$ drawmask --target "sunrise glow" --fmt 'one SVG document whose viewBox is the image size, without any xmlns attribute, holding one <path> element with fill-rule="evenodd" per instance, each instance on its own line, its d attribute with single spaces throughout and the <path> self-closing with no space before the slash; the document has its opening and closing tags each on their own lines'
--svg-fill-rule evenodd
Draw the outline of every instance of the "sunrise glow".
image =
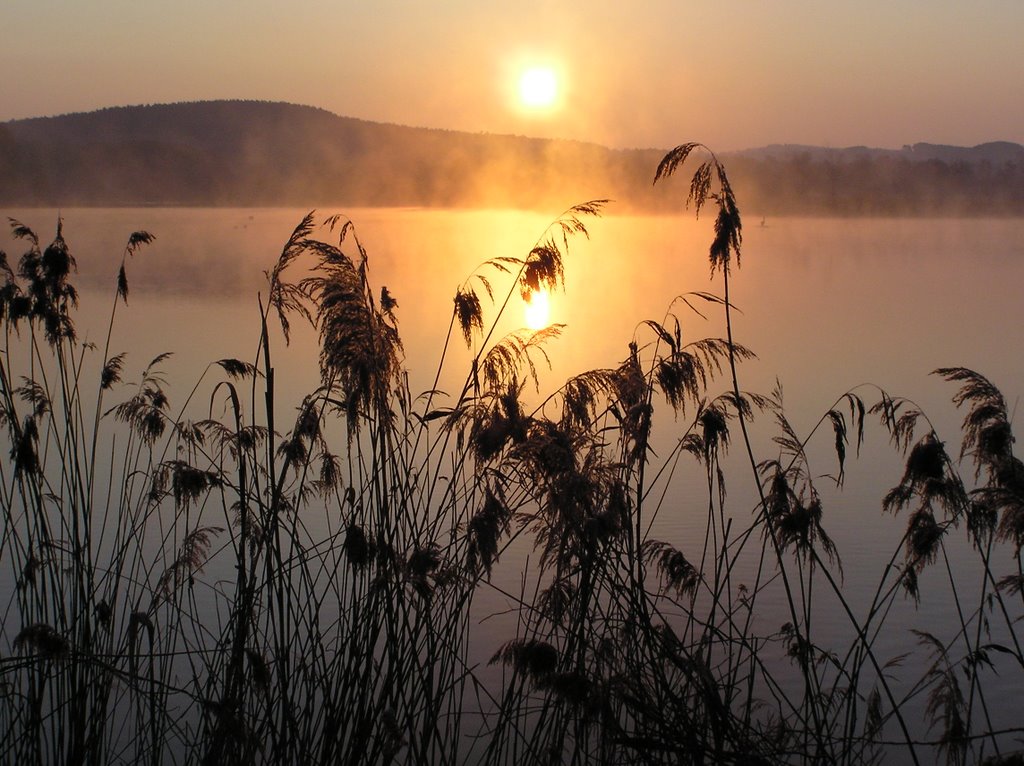
<svg viewBox="0 0 1024 766">
<path fill-rule="evenodd" d="M 1024 2 L 679 2 L 128 2 L 124 0 L 0 0 L 6 32 L 0 56 L 0 544 L 0 764 L 485 763 L 490 765 L 732 762 L 1024 766 L 1024 418 L 1024 299 Z"/>
<path fill-rule="evenodd" d="M 533 109 L 539 109 L 551 107 L 556 103 L 558 96 L 558 80 L 554 71 L 548 67 L 531 67 L 523 72 L 519 80 L 519 96 L 522 106 Z"/>
</svg>

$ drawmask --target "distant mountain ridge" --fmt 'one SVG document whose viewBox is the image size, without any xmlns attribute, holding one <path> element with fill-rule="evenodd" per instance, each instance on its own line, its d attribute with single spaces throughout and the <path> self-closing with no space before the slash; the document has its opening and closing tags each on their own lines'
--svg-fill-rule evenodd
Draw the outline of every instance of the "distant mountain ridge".
<svg viewBox="0 0 1024 766">
<path fill-rule="evenodd" d="M 1024 145 L 1005 141 L 993 141 L 970 147 L 924 143 L 905 145 L 900 149 L 889 149 L 860 146 L 833 148 L 793 144 L 776 144 L 733 152 L 737 155 L 754 158 L 791 158 L 805 154 L 817 159 L 850 160 L 878 158 L 905 159 L 913 161 L 939 160 L 945 162 L 984 162 L 999 163 L 1024 161 Z"/>
<path fill-rule="evenodd" d="M 0 205 L 403 205 L 524 207 L 557 210 L 591 198 L 615 198 L 619 210 L 654 211 L 677 209 L 685 198 L 685 186 L 652 189 L 653 172 L 664 151 L 657 149 L 616 150 L 588 143 L 399 126 L 339 116 L 317 107 L 258 101 L 214 101 L 110 108 L 92 112 L 0 122 Z M 897 150 L 850 147 L 838 149 L 795 145 L 773 145 L 724 155 L 742 205 L 758 214 L 921 215 L 1024 215 L 1024 146 L 1007 142 L 991 142 L 970 148 L 919 143 Z"/>
<path fill-rule="evenodd" d="M 547 170 L 554 165 L 603 161 L 610 151 L 593 145 L 400 126 L 342 117 L 314 107 L 255 101 L 219 101 L 111 108 L 94 112 L 0 123 L 0 202 L 99 204 L 300 204 L 328 202 L 364 205 L 456 205 L 487 204 L 510 205 L 538 199 L 537 189 L 555 182 Z"/>
</svg>

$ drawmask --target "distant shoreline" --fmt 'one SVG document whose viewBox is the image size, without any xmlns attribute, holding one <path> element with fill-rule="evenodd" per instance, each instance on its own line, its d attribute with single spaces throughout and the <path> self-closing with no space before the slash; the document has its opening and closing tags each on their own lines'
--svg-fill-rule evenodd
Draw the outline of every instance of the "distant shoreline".
<svg viewBox="0 0 1024 766">
<path fill-rule="evenodd" d="M 90 113 L 0 123 L 0 206 L 43 207 L 309 207 L 315 199 L 330 207 L 559 210 L 592 199 L 616 199 L 615 207 L 631 215 L 674 213 L 683 209 L 689 188 L 673 181 L 652 185 L 664 149 L 617 150 L 588 143 L 404 127 L 343 117 L 310 107 L 268 102 L 221 101 L 108 109 Z M 1024 216 L 1024 146 L 1008 142 L 991 142 L 968 148 L 916 143 L 899 149 L 843 148 L 776 145 L 720 155 L 747 217 L 987 218 Z"/>
<path fill-rule="evenodd" d="M 290 209 L 294 210 L 343 211 L 365 210 L 411 212 L 484 211 L 507 211 L 556 214 L 555 208 L 532 207 L 393 205 L 347 204 L 327 202 L 308 204 L 286 202 L 278 204 L 256 204 L 252 205 L 228 203 L 203 204 L 183 203 L 70 204 L 26 203 L 0 203 L 0 211 L 15 210 L 54 210 L 59 212 L 108 209 L 115 210 L 242 210 L 246 211 Z M 756 209 L 740 210 L 747 229 L 770 228 L 773 220 L 806 220 L 810 219 L 833 220 L 972 220 L 1013 220 L 1024 219 L 1024 212 L 988 213 L 949 213 L 945 214 L 923 213 L 918 214 L 898 213 L 813 213 L 795 212 L 779 213 L 766 217 L 767 221 L 763 226 L 758 219 L 763 216 Z M 618 208 L 613 199 L 602 212 L 603 217 L 674 217 L 687 211 L 682 204 L 677 210 L 645 210 Z"/>
</svg>

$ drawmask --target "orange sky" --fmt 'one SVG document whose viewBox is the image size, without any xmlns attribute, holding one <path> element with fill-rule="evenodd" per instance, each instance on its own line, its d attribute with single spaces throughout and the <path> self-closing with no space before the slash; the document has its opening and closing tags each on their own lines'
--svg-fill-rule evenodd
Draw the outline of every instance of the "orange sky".
<svg viewBox="0 0 1024 766">
<path fill-rule="evenodd" d="M 446 2 L 301 0 L 286 4 L 271 0 L 179 0 L 174 3 L 102 0 L 5 0 L 2 16 L 6 33 L 0 56 L 0 120 L 89 110 L 106 106 L 227 98 L 277 100 L 316 105 L 342 115 L 428 127 L 574 138 L 623 147 L 664 146 L 696 139 L 723 150 L 778 143 L 896 147 L 919 141 L 971 145 L 990 140 L 1024 141 L 1024 2 L 1009 0 L 948 1 L 870 0 L 844 4 L 789 0 L 722 3 L 650 0 L 631 10 L 618 1 L 482 3 L 476 0 Z M 561 108 L 542 115 L 526 114 L 513 103 L 515 79 L 521 67 L 544 62 L 561 72 Z"/>
</svg>

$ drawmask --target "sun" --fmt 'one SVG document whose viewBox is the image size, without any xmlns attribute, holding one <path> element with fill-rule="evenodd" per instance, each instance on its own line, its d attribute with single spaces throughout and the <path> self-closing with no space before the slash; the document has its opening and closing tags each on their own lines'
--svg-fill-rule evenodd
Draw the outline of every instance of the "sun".
<svg viewBox="0 0 1024 766">
<path fill-rule="evenodd" d="M 557 76 L 552 68 L 541 66 L 534 66 L 523 71 L 519 79 L 519 98 L 522 105 L 527 108 L 534 109 L 541 109 L 552 107 L 557 101 L 559 92 Z"/>
<path fill-rule="evenodd" d="M 549 295 L 546 290 L 532 292 L 525 306 L 525 320 L 527 327 L 533 330 L 539 330 L 547 327 L 550 323 L 550 308 Z"/>
</svg>

